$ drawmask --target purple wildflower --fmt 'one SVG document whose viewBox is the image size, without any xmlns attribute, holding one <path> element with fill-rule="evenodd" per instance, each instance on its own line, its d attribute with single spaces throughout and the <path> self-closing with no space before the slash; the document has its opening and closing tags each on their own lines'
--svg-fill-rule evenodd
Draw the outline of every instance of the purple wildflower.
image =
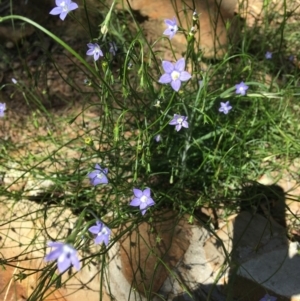
<svg viewBox="0 0 300 301">
<path fill-rule="evenodd" d="M 179 115 L 178 114 L 174 114 L 174 115 L 173 119 L 169 122 L 169 125 L 175 125 L 176 127 L 175 126 L 176 131 L 179 131 L 182 127 L 187 128 L 189 127 L 187 121 L 188 117 Z"/>
<path fill-rule="evenodd" d="M 63 22 L 69 12 L 78 8 L 78 5 L 70 0 L 56 0 L 55 2 L 57 7 L 53 8 L 50 12 L 51 15 L 60 15 L 59 17 Z"/>
<path fill-rule="evenodd" d="M 106 184 L 108 183 L 108 179 L 106 175 L 108 172 L 108 168 L 102 169 L 99 164 L 96 164 L 95 166 L 95 170 L 92 172 L 88 174 L 88 176 L 92 185 L 95 186 L 99 184 Z"/>
<path fill-rule="evenodd" d="M 110 45 L 109 52 L 114 56 L 115 56 L 118 49 L 116 44 L 117 43 L 113 42 L 108 44 Z"/>
<path fill-rule="evenodd" d="M 77 256 L 77 251 L 71 246 L 67 244 L 60 242 L 48 242 L 48 246 L 52 248 L 52 247 L 56 248 L 56 249 L 52 251 L 47 255 L 46 255 L 45 259 L 46 263 L 48 261 L 57 260 L 57 266 L 60 273 L 62 273 L 68 269 L 72 264 L 78 272 L 79 268 L 80 270 L 80 264 L 79 260 Z"/>
<path fill-rule="evenodd" d="M 240 84 L 235 85 L 236 91 L 235 93 L 238 94 L 240 94 L 244 96 L 245 95 L 247 90 L 250 87 L 248 86 L 242 81 Z"/>
<path fill-rule="evenodd" d="M 6 104 L 4 103 L 0 103 L 0 117 L 4 117 L 4 112 L 6 109 Z"/>
<path fill-rule="evenodd" d="M 265 58 L 268 59 L 272 59 L 272 52 L 267 51 L 265 55 Z"/>
<path fill-rule="evenodd" d="M 101 244 L 103 241 L 106 246 L 109 244 L 110 235 L 111 231 L 105 224 L 100 221 L 96 221 L 96 226 L 93 226 L 88 229 L 90 232 L 96 235 L 95 240 L 95 244 Z"/>
<path fill-rule="evenodd" d="M 140 207 L 141 214 L 144 215 L 149 207 L 155 205 L 155 203 L 151 197 L 151 192 L 149 188 L 147 188 L 144 190 L 143 191 L 139 189 L 134 188 L 133 191 L 135 197 L 134 198 L 130 203 L 130 206 Z"/>
<path fill-rule="evenodd" d="M 168 61 L 163 61 L 162 64 L 163 68 L 165 72 L 159 79 L 159 83 L 165 84 L 169 84 L 170 83 L 172 88 L 177 92 L 178 92 L 181 86 L 181 82 L 188 81 L 191 77 L 190 73 L 186 71 L 184 71 L 185 67 L 185 59 L 181 58 L 174 64 Z"/>
<path fill-rule="evenodd" d="M 277 299 L 277 297 L 275 297 L 271 296 L 267 294 L 261 299 L 259 300 L 262 301 L 276 301 Z"/>
<path fill-rule="evenodd" d="M 229 101 L 228 101 L 225 103 L 222 102 L 220 103 L 221 107 L 219 108 L 219 112 L 223 112 L 224 114 L 228 114 L 228 112 L 232 109 L 232 105 L 231 107 Z"/>
<path fill-rule="evenodd" d="M 175 35 L 178 30 L 177 21 L 176 23 L 176 19 L 174 16 L 172 20 L 168 19 L 166 19 L 164 20 L 165 24 L 169 27 L 162 33 L 165 35 L 169 36 L 170 39 L 172 39 L 174 35 Z"/>
<path fill-rule="evenodd" d="M 101 55 L 102 57 L 103 55 L 103 53 L 100 47 L 97 43 L 88 43 L 87 45 L 89 49 L 86 53 L 86 55 L 92 56 L 92 55 L 94 56 L 94 60 L 97 61 Z"/>
</svg>

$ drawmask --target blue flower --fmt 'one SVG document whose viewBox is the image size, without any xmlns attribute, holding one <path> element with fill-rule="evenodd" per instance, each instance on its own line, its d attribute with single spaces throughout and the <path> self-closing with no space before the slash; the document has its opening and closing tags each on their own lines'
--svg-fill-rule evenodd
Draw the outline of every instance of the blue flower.
<svg viewBox="0 0 300 301">
<path fill-rule="evenodd" d="M 265 55 L 265 58 L 268 59 L 272 59 L 272 52 L 267 51 Z"/>
<path fill-rule="evenodd" d="M 53 8 L 50 12 L 51 15 L 61 15 L 59 16 L 62 21 L 64 20 L 69 12 L 78 8 L 78 5 L 70 0 L 56 0 L 55 2 L 57 7 Z"/>
<path fill-rule="evenodd" d="M 228 112 L 232 109 L 232 105 L 231 107 L 228 100 L 226 103 L 221 102 L 220 105 L 222 106 L 219 108 L 219 112 L 223 112 L 224 114 L 228 114 Z"/>
<path fill-rule="evenodd" d="M 188 117 L 179 115 L 178 114 L 174 114 L 174 115 L 173 119 L 169 122 L 169 125 L 175 125 L 176 132 L 177 131 L 179 131 L 182 127 L 186 128 L 190 127 L 189 126 L 187 121 Z"/>
<path fill-rule="evenodd" d="M 103 53 L 100 47 L 97 43 L 88 43 L 87 45 L 89 49 L 86 53 L 86 55 L 92 56 L 92 55 L 94 56 L 94 60 L 97 61 L 101 55 L 102 57 L 103 55 Z"/>
<path fill-rule="evenodd" d="M 103 241 L 106 246 L 109 244 L 110 235 L 111 231 L 105 224 L 100 221 L 96 221 L 96 226 L 93 226 L 88 229 L 90 232 L 96 235 L 95 240 L 95 244 L 101 244 Z"/>
<path fill-rule="evenodd" d="M 48 261 L 57 260 L 57 266 L 60 273 L 62 273 L 68 269 L 72 264 L 78 272 L 79 268 L 80 270 L 80 264 L 79 260 L 77 256 L 77 251 L 71 246 L 67 244 L 59 242 L 48 242 L 48 246 L 52 248 L 52 247 L 56 248 L 56 249 L 52 251 L 47 255 L 46 255 L 45 259 L 46 263 Z"/>
<path fill-rule="evenodd" d="M 174 16 L 172 20 L 168 19 L 166 19 L 164 20 L 165 24 L 169 27 L 162 33 L 165 35 L 169 36 L 170 40 L 175 35 L 178 30 L 177 21 L 176 23 L 176 19 Z"/>
<path fill-rule="evenodd" d="M 186 71 L 184 71 L 185 67 L 185 59 L 181 58 L 174 64 L 168 61 L 163 61 L 162 64 L 163 68 L 165 72 L 159 79 L 159 83 L 165 84 L 169 84 L 170 83 L 172 88 L 177 92 L 178 92 L 181 86 L 181 82 L 188 81 L 191 77 L 190 73 Z"/>
<path fill-rule="evenodd" d="M 6 109 L 6 104 L 4 103 L 0 103 L 0 117 L 4 117 L 4 112 Z"/>
<path fill-rule="evenodd" d="M 244 96 L 245 95 L 247 90 L 250 87 L 248 86 L 242 81 L 240 84 L 235 85 L 236 91 L 235 93 L 238 94 L 240 94 Z"/>
<path fill-rule="evenodd" d="M 95 186 L 99 184 L 106 184 L 108 183 L 108 179 L 106 175 L 108 172 L 108 168 L 102 169 L 99 164 L 96 164 L 95 166 L 95 170 L 92 172 L 88 174 L 88 176 L 92 185 Z"/>
<path fill-rule="evenodd" d="M 134 188 L 133 191 L 134 195 L 134 199 L 130 202 L 130 206 L 133 206 L 140 207 L 141 214 L 144 215 L 149 207 L 155 205 L 155 203 L 151 197 L 151 192 L 149 188 L 147 188 L 144 190 L 143 191 L 139 189 Z"/>
</svg>

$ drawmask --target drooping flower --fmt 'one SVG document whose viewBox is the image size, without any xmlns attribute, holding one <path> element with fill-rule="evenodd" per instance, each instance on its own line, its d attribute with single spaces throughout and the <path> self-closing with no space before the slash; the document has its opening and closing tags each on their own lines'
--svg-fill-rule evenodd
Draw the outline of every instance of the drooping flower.
<svg viewBox="0 0 300 301">
<path fill-rule="evenodd" d="M 115 56 L 118 49 L 116 44 L 117 43 L 113 42 L 108 44 L 110 45 L 109 52 L 114 56 Z"/>
<path fill-rule="evenodd" d="M 88 43 L 87 45 L 89 49 L 88 50 L 85 55 L 94 56 L 94 60 L 97 61 L 101 55 L 102 58 L 103 54 L 103 53 L 100 47 L 97 43 Z"/>
<path fill-rule="evenodd" d="M 245 95 L 247 90 L 250 87 L 248 86 L 242 81 L 240 84 L 235 85 L 236 91 L 235 93 L 238 94 L 240 94 L 244 96 Z"/>
<path fill-rule="evenodd" d="M 147 188 L 144 190 L 143 191 L 139 189 L 134 188 L 133 191 L 134 195 L 134 199 L 130 202 L 130 206 L 140 207 L 141 214 L 144 215 L 149 207 L 155 205 L 155 203 L 153 199 L 151 197 L 151 192 L 149 188 Z"/>
<path fill-rule="evenodd" d="M 6 109 L 6 104 L 4 103 L 0 103 L 0 117 L 4 117 L 4 112 Z"/>
<path fill-rule="evenodd" d="M 161 135 L 159 134 L 154 137 L 154 138 L 156 142 L 160 142 L 161 140 Z"/>
<path fill-rule="evenodd" d="M 259 300 L 262 301 L 276 301 L 277 299 L 277 297 L 271 296 L 267 294 L 261 299 Z"/>
<path fill-rule="evenodd" d="M 102 169 L 99 164 L 96 164 L 95 166 L 95 170 L 92 172 L 88 174 L 88 176 L 92 185 L 95 186 L 99 184 L 106 184 L 108 183 L 108 179 L 106 175 L 108 172 L 108 168 Z"/>
<path fill-rule="evenodd" d="M 185 59 L 181 58 L 174 64 L 168 61 L 163 61 L 162 64 L 163 68 L 165 72 L 159 79 L 159 83 L 165 84 L 169 84 L 170 83 L 172 88 L 177 92 L 178 92 L 181 86 L 181 82 L 188 81 L 191 77 L 190 73 L 186 71 L 184 71 L 185 67 Z"/>
<path fill-rule="evenodd" d="M 174 16 L 172 20 L 170 19 L 166 19 L 164 20 L 165 24 L 169 27 L 162 33 L 165 35 L 169 36 L 170 39 L 172 39 L 174 35 L 175 35 L 178 30 L 177 21 L 176 23 L 176 19 Z"/>
<path fill-rule="evenodd" d="M 265 55 L 265 58 L 268 59 L 272 59 L 272 52 L 267 51 Z"/>
<path fill-rule="evenodd" d="M 220 103 L 221 107 L 219 108 L 219 112 L 223 112 L 224 114 L 228 114 L 228 112 L 232 109 L 232 105 L 231 107 L 229 101 L 228 101 L 225 103 L 222 102 Z"/>
<path fill-rule="evenodd" d="M 96 226 L 93 226 L 88 229 L 91 233 L 96 235 L 95 240 L 95 244 L 101 244 L 102 242 L 107 246 L 109 243 L 110 235 L 111 231 L 105 224 L 100 221 L 96 221 Z"/>
<path fill-rule="evenodd" d="M 177 131 L 179 131 L 182 127 L 186 128 L 190 127 L 189 126 L 187 121 L 188 117 L 179 115 L 178 114 L 174 114 L 174 115 L 173 119 L 169 122 L 169 125 L 175 125 L 176 132 Z"/>
<path fill-rule="evenodd" d="M 14 84 L 17 84 L 17 80 L 14 78 L 11 79 Z"/>
<path fill-rule="evenodd" d="M 78 5 L 74 2 L 70 0 L 56 0 L 55 2 L 57 7 L 53 8 L 50 12 L 49 14 L 54 15 L 60 15 L 59 17 L 63 22 L 69 12 L 78 8 Z"/>
<path fill-rule="evenodd" d="M 60 273 L 62 273 L 68 269 L 72 264 L 78 272 L 79 268 L 80 270 L 80 264 L 79 260 L 77 256 L 77 251 L 71 246 L 67 244 L 60 242 L 48 242 L 48 246 L 52 248 L 57 248 L 48 254 L 47 254 L 44 260 L 47 261 L 45 262 L 50 261 L 57 260 L 57 266 Z"/>
</svg>

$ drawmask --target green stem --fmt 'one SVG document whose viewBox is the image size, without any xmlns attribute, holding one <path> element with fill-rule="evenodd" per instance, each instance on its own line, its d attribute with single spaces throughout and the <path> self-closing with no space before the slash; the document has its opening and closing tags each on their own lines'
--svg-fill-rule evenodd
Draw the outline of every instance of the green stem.
<svg viewBox="0 0 300 301">
<path fill-rule="evenodd" d="M 0 17 L 0 23 L 3 22 L 10 20 L 21 20 L 35 27 L 47 35 L 54 40 L 63 47 L 72 55 L 78 59 L 91 73 L 94 77 L 98 78 L 106 87 L 110 92 L 111 95 L 114 99 L 116 101 L 115 97 L 111 89 L 107 84 L 91 66 L 73 49 L 67 44 L 62 40 L 51 32 L 39 24 L 28 18 L 22 16 L 16 15 L 9 15 L 11 16 Z"/>
</svg>

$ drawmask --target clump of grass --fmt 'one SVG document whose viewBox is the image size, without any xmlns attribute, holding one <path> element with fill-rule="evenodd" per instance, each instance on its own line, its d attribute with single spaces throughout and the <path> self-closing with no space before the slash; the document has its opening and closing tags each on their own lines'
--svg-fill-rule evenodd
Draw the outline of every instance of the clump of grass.
<svg viewBox="0 0 300 301">
<path fill-rule="evenodd" d="M 51 134 L 38 138 L 52 144 L 48 154 L 42 158 L 29 153 L 27 159 L 18 162 L 19 175 L 15 182 L 29 174 L 51 180 L 51 186 L 39 201 L 46 207 L 68 208 L 80 218 L 64 241 L 68 246 L 65 250 L 62 244 L 56 246 L 59 253 L 48 255 L 47 260 L 53 260 L 72 252 L 71 263 L 80 269 L 72 245 L 83 253 L 81 265 L 85 265 L 107 252 L 106 248 L 117 242 L 117 237 L 111 236 L 108 244 L 109 229 L 116 228 L 130 220 L 134 225 L 142 221 L 150 221 L 152 216 L 163 210 L 175 210 L 179 215 L 188 214 L 191 222 L 203 206 L 216 209 L 223 208 L 226 215 L 238 211 L 236 199 L 244 182 L 255 180 L 267 171 L 278 169 L 278 165 L 267 159 L 274 156 L 288 166 L 299 154 L 298 129 L 295 108 L 298 85 L 298 68 L 284 69 L 279 66 L 281 47 L 271 60 L 266 60 L 264 55 L 268 48 L 253 52 L 253 47 L 247 43 L 248 32 L 240 43 L 237 53 L 227 53 L 222 60 L 211 61 L 206 70 L 200 70 L 197 64 L 204 59 L 202 53 L 195 51 L 193 35 L 187 35 L 188 47 L 183 59 L 191 72 L 191 78 L 185 77 L 180 86 L 170 84 L 187 71 L 186 67 L 173 70 L 170 64 L 162 63 L 159 58 L 163 53 L 154 53 L 139 26 L 136 35 L 126 30 L 126 20 L 117 16 L 111 6 L 108 11 L 98 36 L 90 36 L 88 40 L 91 60 L 87 61 L 85 53 L 88 49 L 84 43 L 79 53 L 54 34 L 29 19 L 13 15 L 1 18 L 1 22 L 19 19 L 32 24 L 66 50 L 76 65 L 85 75 L 86 81 L 77 86 L 70 80 L 66 82 L 77 89 L 86 100 L 77 116 L 64 116 L 62 123 L 65 128 L 81 129 L 73 138 Z M 28 103 L 35 103 L 39 113 L 49 121 L 54 117 L 30 89 L 18 81 L 14 88 L 22 90 Z M 88 230 L 94 225 L 92 233 L 95 234 L 96 222 L 104 244 L 100 251 L 90 254 L 89 248 L 93 243 L 93 237 Z M 3 140 L 1 162 L 17 161 L 11 155 L 13 146 L 7 141 Z M 0 188 L 7 197 L 20 201 L 22 193 L 9 193 L 10 186 L 5 186 Z M 88 112 L 91 108 L 98 113 L 99 117 L 89 121 Z M 243 94 L 234 87 L 242 82 L 248 88 Z M 51 272 L 47 266 L 44 270 L 54 277 L 56 265 L 52 264 Z M 64 152 L 69 148 L 73 150 L 70 158 L 65 157 Z M 58 270 L 63 273 L 68 267 L 68 262 Z M 100 223 L 109 213 L 110 217 L 105 224 Z M 39 297 L 46 293 L 39 285 Z M 83 91 L 84 84 L 89 87 L 88 93 Z M 57 238 L 49 236 L 44 240 L 54 240 Z M 170 50 L 175 53 L 170 41 Z M 86 183 L 89 175 L 91 183 Z M 167 79 L 161 77 L 165 72 Z M 32 201 L 39 199 L 31 196 Z M 91 126 L 86 126 L 87 119 Z M 177 62 L 181 57 L 177 54 Z M 267 74 L 271 81 L 266 80 Z"/>
</svg>

